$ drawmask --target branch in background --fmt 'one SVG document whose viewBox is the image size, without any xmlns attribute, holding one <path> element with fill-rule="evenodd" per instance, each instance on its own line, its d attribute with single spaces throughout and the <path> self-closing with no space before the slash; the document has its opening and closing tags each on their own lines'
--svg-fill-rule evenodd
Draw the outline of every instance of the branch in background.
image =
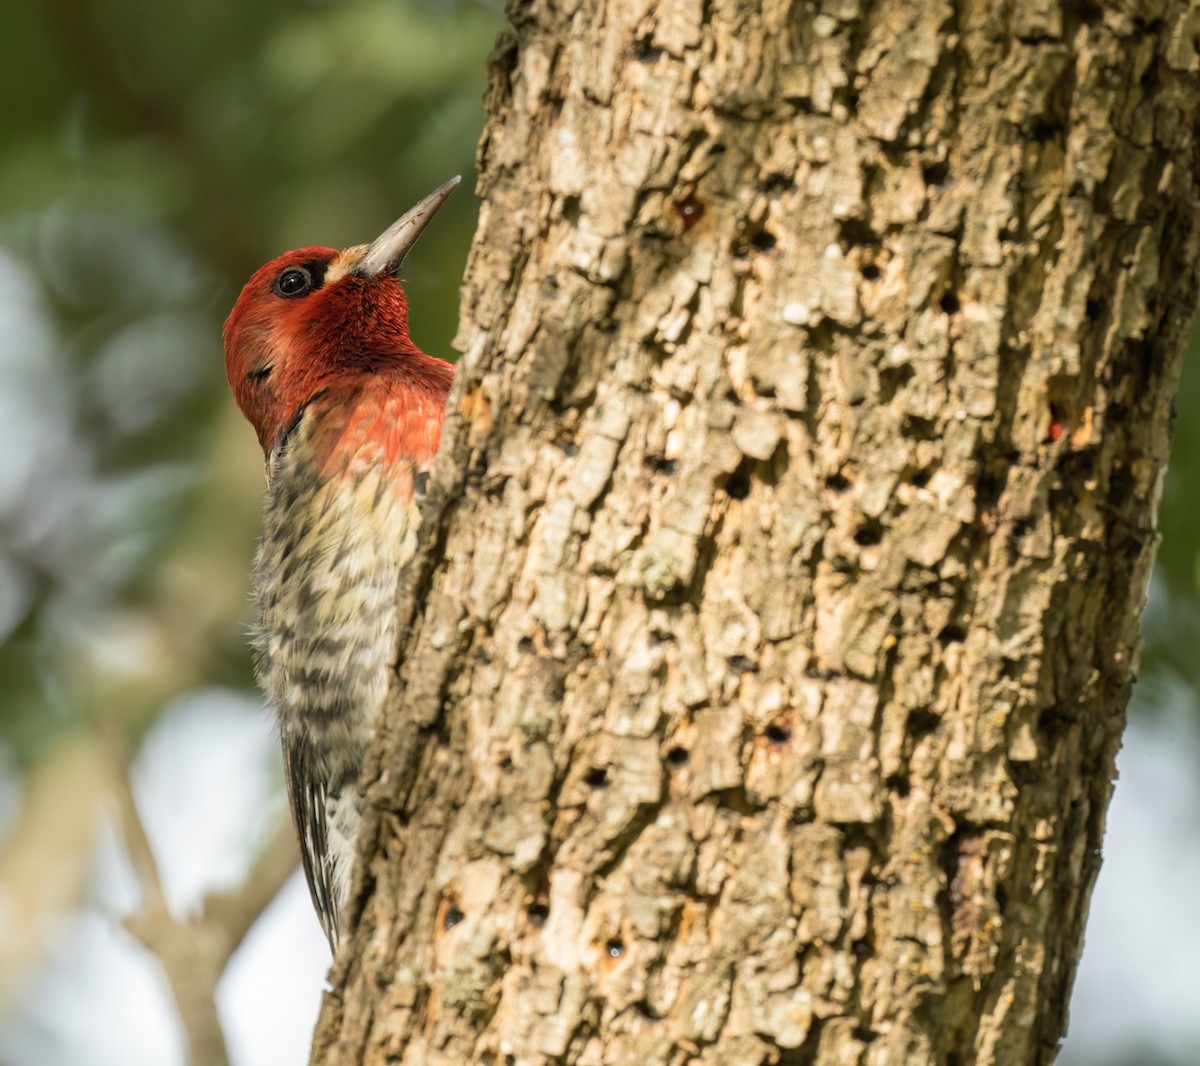
<svg viewBox="0 0 1200 1066">
<path fill-rule="evenodd" d="M 82 903 L 97 822 L 86 814 L 99 809 L 99 800 L 111 790 L 112 765 L 94 734 L 83 731 L 64 739 L 50 754 L 33 764 L 24 777 L 20 814 L 0 856 L 0 896 L 3 900 L 3 912 L 0 916 L 0 942 L 3 946 L 4 965 L 0 967 L 0 1018 L 12 1007 L 33 968 L 41 962 L 55 919 Z"/>
<path fill-rule="evenodd" d="M 284 815 L 242 884 L 234 889 L 209 894 L 204 900 L 203 911 L 205 919 L 218 924 L 224 928 L 230 940 L 230 955 L 237 948 L 266 908 L 279 893 L 290 876 L 297 868 L 299 859 L 294 832 L 289 816 Z"/>
<path fill-rule="evenodd" d="M 188 1060 L 196 1066 L 227 1066 L 229 1058 L 215 1003 L 215 989 L 234 951 L 295 869 L 298 858 L 290 825 L 283 819 L 242 884 L 234 889 L 207 894 L 197 918 L 181 921 L 169 912 L 157 865 L 125 772 L 116 774 L 123 832 L 129 855 L 144 892 L 143 911 L 126 919 L 125 926 L 161 963 L 178 1009 L 188 1047 Z"/>
<path fill-rule="evenodd" d="M 88 710 L 79 724 L 21 771 L 21 799 L 12 825 L 0 846 L 0 892 L 4 905 L 0 918 L 0 1019 L 11 1012 L 45 955 L 54 925 L 85 902 L 98 821 L 91 814 L 107 809 L 124 760 L 113 755 L 137 744 L 167 702 L 181 692 L 202 687 L 227 668 L 214 658 L 246 609 L 243 555 L 229 546 L 238 543 L 238 522 L 231 518 L 231 499 L 246 499 L 245 552 L 249 551 L 258 522 L 260 470 L 249 471 L 241 456 L 238 437 L 243 431 L 240 414 L 229 404 L 202 464 L 212 472 L 195 500 L 187 523 L 173 549 L 144 578 L 141 604 L 106 616 L 103 629 L 109 654 L 101 654 L 94 645 L 71 643 L 54 669 L 62 676 L 70 701 Z M 121 643 L 123 654 L 111 654 L 113 640 Z M 105 722 L 100 733 L 86 723 Z M 284 831 L 281 846 L 293 847 Z"/>
</svg>

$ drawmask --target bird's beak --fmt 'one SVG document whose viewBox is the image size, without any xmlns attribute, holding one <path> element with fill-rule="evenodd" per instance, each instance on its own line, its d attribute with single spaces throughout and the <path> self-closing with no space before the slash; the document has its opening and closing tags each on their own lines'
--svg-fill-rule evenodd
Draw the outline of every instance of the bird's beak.
<svg viewBox="0 0 1200 1066">
<path fill-rule="evenodd" d="M 398 272 L 406 256 L 435 214 L 461 180 L 461 176 L 455 176 L 426 196 L 371 243 L 355 268 L 356 273 L 368 277 Z"/>
</svg>

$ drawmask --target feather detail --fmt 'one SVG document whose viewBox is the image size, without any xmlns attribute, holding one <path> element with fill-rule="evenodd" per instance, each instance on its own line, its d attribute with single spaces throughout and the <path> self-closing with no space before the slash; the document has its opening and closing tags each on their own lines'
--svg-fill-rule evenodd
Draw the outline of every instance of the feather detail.
<svg viewBox="0 0 1200 1066">
<path fill-rule="evenodd" d="M 288 797 L 299 844 L 301 862 L 315 910 L 332 950 L 336 950 L 340 932 L 340 895 L 336 870 L 328 844 L 327 815 L 329 792 L 329 776 L 326 768 L 318 766 L 307 733 L 303 730 L 281 729 L 284 771 Z"/>
<path fill-rule="evenodd" d="M 254 572 L 259 621 L 255 636 L 258 678 L 277 715 L 290 800 L 311 895 L 332 947 L 336 948 L 341 914 L 349 888 L 361 799 L 358 779 L 366 747 L 387 694 L 396 646 L 395 599 L 402 569 L 414 553 L 419 519 L 414 485 L 431 465 L 439 433 L 430 429 L 431 405 L 408 402 L 383 389 L 373 397 L 326 395 L 306 409 L 271 460 L 262 539 Z"/>
</svg>

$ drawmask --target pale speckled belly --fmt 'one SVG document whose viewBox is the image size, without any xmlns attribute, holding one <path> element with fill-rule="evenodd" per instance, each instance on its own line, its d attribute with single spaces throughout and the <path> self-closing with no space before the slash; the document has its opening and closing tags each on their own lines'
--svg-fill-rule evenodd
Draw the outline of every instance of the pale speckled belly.
<svg viewBox="0 0 1200 1066">
<path fill-rule="evenodd" d="M 301 424 L 292 443 L 271 463 L 264 512 L 264 529 L 255 567 L 257 676 L 277 715 L 291 806 L 314 904 L 332 946 L 340 936 L 340 917 L 349 891 L 362 801 L 358 786 L 365 749 L 386 696 L 396 643 L 395 602 L 401 568 L 413 557 L 419 513 L 412 497 L 412 466 L 405 462 L 386 467 L 357 466 L 359 477 L 322 477 L 306 461 L 305 436 L 312 426 Z"/>
<path fill-rule="evenodd" d="M 269 480 L 262 539 L 255 566 L 255 586 L 259 617 L 255 640 L 258 679 L 276 712 L 283 735 L 303 730 L 334 764 L 350 758 L 354 766 L 328 765 L 330 776 L 337 779 L 339 771 L 357 773 L 362 751 L 386 694 L 395 642 L 395 598 L 401 567 L 413 556 L 417 511 L 411 502 L 401 502 L 394 488 L 395 471 L 372 471 L 356 482 L 343 478 L 321 481 L 312 471 L 284 456 Z"/>
</svg>

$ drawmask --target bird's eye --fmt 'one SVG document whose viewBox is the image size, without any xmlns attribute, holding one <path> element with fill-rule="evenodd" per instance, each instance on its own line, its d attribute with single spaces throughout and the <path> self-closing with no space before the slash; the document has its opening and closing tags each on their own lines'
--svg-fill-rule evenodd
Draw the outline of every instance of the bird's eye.
<svg viewBox="0 0 1200 1066">
<path fill-rule="evenodd" d="M 294 266 L 283 270 L 275 280 L 272 287 L 275 294 L 284 298 L 295 298 L 303 296 L 310 292 L 314 287 L 312 275 L 309 270 L 304 267 Z"/>
</svg>

